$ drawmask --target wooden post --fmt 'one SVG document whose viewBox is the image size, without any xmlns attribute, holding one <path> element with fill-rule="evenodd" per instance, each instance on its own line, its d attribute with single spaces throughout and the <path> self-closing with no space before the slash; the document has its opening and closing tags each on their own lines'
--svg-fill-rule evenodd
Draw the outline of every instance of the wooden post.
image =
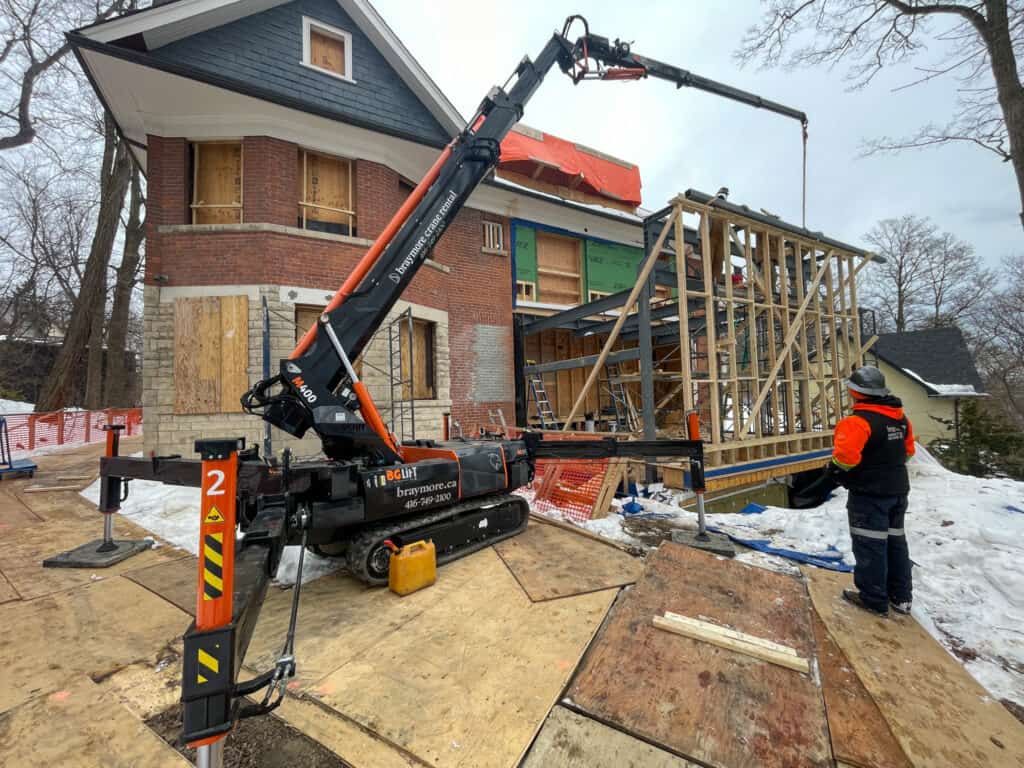
<svg viewBox="0 0 1024 768">
<path fill-rule="evenodd" d="M 64 436 L 65 414 L 63 409 L 57 412 L 56 422 L 58 434 L 57 437 L 57 445 L 64 445 Z"/>
<path fill-rule="evenodd" d="M 710 207 L 706 207 L 700 217 L 705 315 L 705 323 L 708 363 L 708 382 L 710 406 L 712 444 L 721 443 L 721 418 L 720 395 L 718 384 L 717 338 L 717 303 L 714 298 L 714 286 L 717 276 L 712 274 L 712 262 L 710 250 Z M 731 272 L 730 253 L 728 238 L 724 238 L 723 247 L 725 254 L 723 265 Z M 731 274 L 726 282 L 731 282 Z M 727 222 L 723 222 L 723 226 L 728 226 Z"/>
<path fill-rule="evenodd" d="M 572 422 L 598 377 L 612 348 L 617 340 L 622 326 L 626 321 L 630 309 L 636 302 L 657 261 L 671 227 L 672 222 L 670 218 L 665 224 L 652 251 L 648 254 L 642 270 L 613 327 L 596 362 L 564 423 L 563 431 L 569 431 Z M 677 205 L 674 211 L 679 210 Z"/>
<path fill-rule="evenodd" d="M 785 253 L 786 242 L 784 237 L 780 236 L 778 241 L 779 247 L 778 255 L 779 263 L 781 315 L 781 328 L 784 339 L 789 334 L 790 326 L 790 310 L 789 295 L 790 281 Z M 787 381 L 786 416 L 786 434 L 796 434 L 796 409 L 794 389 L 796 385 L 792 359 L 792 351 L 784 354 L 784 368 Z M 776 353 L 775 360 L 779 359 Z"/>
<path fill-rule="evenodd" d="M 688 269 L 685 251 L 684 227 L 681 208 L 675 207 L 672 214 L 676 255 L 677 291 L 680 310 L 679 315 L 681 369 L 683 396 L 683 410 L 685 414 L 693 409 L 693 395 L 691 382 L 692 374 L 691 370 L 688 295 Z M 677 387 L 668 397 L 656 406 L 657 411 L 677 392 Z"/>
</svg>

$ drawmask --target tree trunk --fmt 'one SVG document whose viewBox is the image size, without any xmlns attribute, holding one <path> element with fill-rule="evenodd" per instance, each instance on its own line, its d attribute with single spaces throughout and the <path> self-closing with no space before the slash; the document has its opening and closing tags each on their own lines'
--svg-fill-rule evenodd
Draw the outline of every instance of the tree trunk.
<svg viewBox="0 0 1024 768">
<path fill-rule="evenodd" d="M 127 337 L 132 294 L 141 258 L 141 247 L 144 236 L 144 222 L 141 211 L 144 201 L 141 186 L 140 170 L 136 167 L 132 171 L 129 217 L 125 227 L 125 236 L 122 260 L 117 270 L 111 316 L 107 331 L 107 363 L 106 390 L 104 402 L 107 407 L 127 407 L 134 404 L 128 400 L 129 389 L 127 359 L 128 352 Z"/>
<path fill-rule="evenodd" d="M 96 410 L 100 408 L 102 403 L 103 363 L 103 329 L 105 317 L 106 291 L 106 270 L 104 270 L 103 278 L 95 297 L 96 302 L 91 311 L 91 325 L 89 333 L 84 406 L 87 410 Z"/>
<path fill-rule="evenodd" d="M 1024 89 L 1019 78 L 1007 12 L 1007 0 L 986 0 L 987 18 L 988 23 L 983 33 L 996 86 L 998 99 L 1005 120 L 1010 146 L 1010 152 L 1018 187 L 1022 210 L 1020 214 L 1021 222 L 1024 228 Z"/>
<path fill-rule="evenodd" d="M 103 306 L 105 301 L 106 273 L 120 221 L 120 215 L 131 173 L 131 161 L 124 143 L 118 141 L 113 124 L 108 115 L 105 121 L 105 142 L 100 185 L 100 203 L 96 227 L 78 295 L 65 332 L 64 341 L 44 384 L 36 408 L 37 412 L 53 411 L 68 406 L 74 390 L 74 383 L 80 374 L 83 355 L 92 335 L 93 314 L 97 306 Z"/>
</svg>

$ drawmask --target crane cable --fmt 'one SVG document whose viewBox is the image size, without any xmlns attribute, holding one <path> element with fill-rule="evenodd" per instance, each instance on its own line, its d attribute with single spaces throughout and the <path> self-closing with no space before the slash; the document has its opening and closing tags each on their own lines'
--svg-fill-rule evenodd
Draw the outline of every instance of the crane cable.
<svg viewBox="0 0 1024 768">
<path fill-rule="evenodd" d="M 806 229 L 807 180 L 807 154 L 808 132 L 808 124 L 805 119 L 802 123 L 802 222 L 801 226 Z"/>
</svg>

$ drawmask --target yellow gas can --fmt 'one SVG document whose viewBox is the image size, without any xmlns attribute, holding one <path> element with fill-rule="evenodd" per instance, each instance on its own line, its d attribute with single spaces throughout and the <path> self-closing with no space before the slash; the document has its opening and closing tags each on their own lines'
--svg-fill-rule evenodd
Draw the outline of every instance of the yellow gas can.
<svg viewBox="0 0 1024 768">
<path fill-rule="evenodd" d="M 402 597 L 434 583 L 436 579 L 436 555 L 435 546 L 432 541 L 419 541 L 407 545 L 391 554 L 389 570 L 389 589 Z"/>
</svg>

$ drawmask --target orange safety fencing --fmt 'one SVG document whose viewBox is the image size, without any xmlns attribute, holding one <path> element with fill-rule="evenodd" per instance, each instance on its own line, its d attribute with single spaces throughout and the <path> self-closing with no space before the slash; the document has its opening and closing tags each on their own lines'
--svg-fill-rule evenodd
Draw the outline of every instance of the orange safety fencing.
<svg viewBox="0 0 1024 768">
<path fill-rule="evenodd" d="M 109 409 L 96 411 L 66 410 L 44 413 L 13 414 L 1 416 L 6 422 L 11 450 L 13 454 L 25 454 L 60 447 L 102 442 L 106 434 L 101 428 L 108 424 L 121 424 L 125 426 L 122 436 L 142 434 L 143 417 L 141 408 L 125 409 Z"/>
</svg>

